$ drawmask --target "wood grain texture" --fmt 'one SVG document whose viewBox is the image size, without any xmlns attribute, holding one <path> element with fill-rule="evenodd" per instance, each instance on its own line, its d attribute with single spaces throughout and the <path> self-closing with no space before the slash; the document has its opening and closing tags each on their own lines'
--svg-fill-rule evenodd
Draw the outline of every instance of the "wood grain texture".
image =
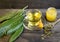
<svg viewBox="0 0 60 42">
<path fill-rule="evenodd" d="M 27 5 L 29 6 L 28 9 L 33 8 L 31 9 L 36 8 L 44 8 L 53 7 L 60 8 L 60 0 L 0 0 L 0 8 L 11 8 L 9 9 L 14 8 L 22 8 Z"/>
</svg>

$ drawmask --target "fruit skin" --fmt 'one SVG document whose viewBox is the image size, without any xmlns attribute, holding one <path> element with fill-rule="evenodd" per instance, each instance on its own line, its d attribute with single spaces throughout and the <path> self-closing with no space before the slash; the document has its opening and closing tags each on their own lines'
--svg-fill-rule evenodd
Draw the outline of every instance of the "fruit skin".
<svg viewBox="0 0 60 42">
<path fill-rule="evenodd" d="M 41 19 L 39 19 L 41 20 L 37 22 L 36 25 L 37 26 L 41 29 L 43 29 L 44 26 Z"/>
<path fill-rule="evenodd" d="M 39 11 L 34 13 L 35 21 L 39 21 L 42 15 L 43 14 Z"/>
<path fill-rule="evenodd" d="M 23 14 L 25 8 L 22 9 L 22 10 L 20 10 L 17 12 L 17 15 L 12 18 L 4 22 L 0 25 L 0 37 L 2 37 L 3 35 L 6 34 L 6 33 L 9 29 L 12 29 L 10 27 L 12 26 L 12 28 L 16 21 L 18 21 L 20 19 L 19 17 Z M 19 19 L 18 19 L 19 18 Z"/>
<path fill-rule="evenodd" d="M 22 24 L 23 26 L 23 18 L 25 17 L 22 16 L 18 18 L 20 18 L 20 19 L 14 23 L 14 25 L 9 28 L 12 28 L 8 30 L 7 33 L 7 34 L 11 34 L 15 32 L 15 31 L 21 27 Z"/>
<path fill-rule="evenodd" d="M 16 38 L 20 36 L 23 31 L 24 27 L 22 25 L 11 37 L 9 41 L 10 42 L 14 42 L 12 41 L 16 40 Z"/>
<path fill-rule="evenodd" d="M 0 37 L 4 35 L 5 34 L 7 30 L 9 30 L 11 26 L 15 24 L 16 21 L 18 21 L 17 17 L 18 19 L 18 15 L 13 18 L 4 22 L 0 25 L 0 35 L 1 33 Z"/>
<path fill-rule="evenodd" d="M 53 7 L 52 7 L 48 8 L 48 10 L 46 12 L 46 19 L 49 21 L 55 21 L 57 17 L 57 10 Z"/>
<path fill-rule="evenodd" d="M 27 18 L 29 21 L 33 21 L 33 14 L 30 12 L 27 13 Z"/>
</svg>

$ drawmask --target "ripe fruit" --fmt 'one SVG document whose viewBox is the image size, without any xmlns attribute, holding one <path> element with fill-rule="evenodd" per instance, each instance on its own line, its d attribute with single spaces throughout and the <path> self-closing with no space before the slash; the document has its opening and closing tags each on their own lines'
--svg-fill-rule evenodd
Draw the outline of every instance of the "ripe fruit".
<svg viewBox="0 0 60 42">
<path fill-rule="evenodd" d="M 43 24 L 41 18 L 40 21 L 39 21 L 35 24 L 41 29 L 43 29 Z"/>
<path fill-rule="evenodd" d="M 35 12 L 34 17 L 35 17 L 35 21 L 39 21 L 41 17 L 42 13 L 39 11 L 37 12 Z"/>
<path fill-rule="evenodd" d="M 29 21 L 33 21 L 33 14 L 30 12 L 28 12 L 27 15 L 27 17 Z"/>
</svg>

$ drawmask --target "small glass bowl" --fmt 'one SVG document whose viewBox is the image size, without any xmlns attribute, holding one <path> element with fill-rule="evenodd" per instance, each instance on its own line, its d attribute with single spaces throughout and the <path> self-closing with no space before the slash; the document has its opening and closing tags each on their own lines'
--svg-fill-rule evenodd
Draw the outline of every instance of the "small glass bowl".
<svg viewBox="0 0 60 42">
<path fill-rule="evenodd" d="M 35 26 L 31 27 L 32 28 L 28 27 L 28 21 L 29 21 L 25 16 L 23 25 L 26 29 L 31 30 L 40 30 L 39 27 Z M 26 16 L 28 13 L 29 12 L 35 12 L 33 11 L 37 12 L 40 12 L 42 17 L 42 14 L 40 10 L 36 9 L 28 9 L 30 10 L 26 11 Z"/>
</svg>

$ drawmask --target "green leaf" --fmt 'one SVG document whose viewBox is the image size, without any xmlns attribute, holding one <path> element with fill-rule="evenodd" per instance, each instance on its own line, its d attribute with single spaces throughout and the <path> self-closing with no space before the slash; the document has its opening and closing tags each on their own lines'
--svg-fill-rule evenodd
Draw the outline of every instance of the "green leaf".
<svg viewBox="0 0 60 42">
<path fill-rule="evenodd" d="M 17 30 L 11 37 L 9 41 L 10 42 L 12 42 L 18 38 L 16 37 L 19 37 L 23 31 L 24 27 L 23 29 L 23 26 Z"/>
</svg>

